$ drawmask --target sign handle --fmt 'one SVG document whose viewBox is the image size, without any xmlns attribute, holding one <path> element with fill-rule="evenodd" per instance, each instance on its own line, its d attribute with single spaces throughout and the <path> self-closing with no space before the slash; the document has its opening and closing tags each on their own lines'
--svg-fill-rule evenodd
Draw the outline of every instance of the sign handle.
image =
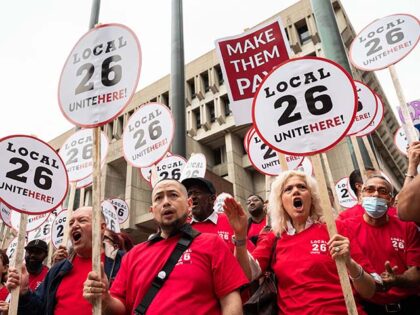
<svg viewBox="0 0 420 315">
<path fill-rule="evenodd" d="M 350 136 L 352 145 L 353 145 L 354 151 L 359 168 L 361 175 L 363 183 L 365 183 L 367 179 L 366 177 L 365 170 L 365 165 L 362 157 L 361 152 L 359 145 L 355 136 Z"/>
<path fill-rule="evenodd" d="M 371 161 L 372 161 L 373 166 L 375 169 L 376 170 L 380 170 L 379 164 L 374 153 L 370 144 L 366 136 L 362 137 L 363 142 L 366 148 Z"/>
<path fill-rule="evenodd" d="M 21 213 L 19 229 L 17 246 L 14 257 L 14 266 L 17 270 L 19 277 L 21 277 L 21 271 L 23 260 L 24 246 L 26 234 L 27 221 L 28 215 L 25 213 Z M 16 287 L 18 288 L 13 289 L 11 293 L 11 301 L 9 307 L 9 315 L 16 315 L 17 313 L 19 298 L 20 291 L 20 287 Z"/>
<path fill-rule="evenodd" d="M 6 224 L 3 222 L 1 222 L 0 237 L 0 243 L 3 243 L 3 241 L 6 235 Z"/>
<path fill-rule="evenodd" d="M 93 166 L 92 199 L 93 210 L 92 215 L 92 270 L 96 272 L 101 278 L 101 248 L 102 244 L 100 231 L 101 207 L 100 201 L 101 187 L 101 154 L 100 150 L 101 132 L 100 127 L 93 128 Z M 102 315 L 102 302 L 100 298 L 93 302 L 93 315 Z"/>
<path fill-rule="evenodd" d="M 77 182 L 72 182 L 70 188 L 69 200 L 67 210 L 66 220 L 64 229 L 64 233 L 62 243 L 62 245 L 67 246 L 69 235 L 69 222 L 74 209 L 74 205 L 76 189 Z"/>
<path fill-rule="evenodd" d="M 326 154 L 327 153 L 321 153 L 322 160 L 324 164 L 325 168 L 325 172 L 327 176 L 329 186 L 333 194 L 334 200 L 334 208 L 336 211 L 338 216 L 338 212 L 340 208 L 340 206 L 338 203 L 338 197 L 336 192 L 335 185 L 332 174 L 329 164 L 328 158 Z"/>
<path fill-rule="evenodd" d="M 288 169 L 288 167 L 286 159 L 284 154 L 277 152 L 278 158 L 279 158 L 282 171 L 287 171 Z"/>
<path fill-rule="evenodd" d="M 407 104 L 398 78 L 394 65 L 388 67 L 391 75 L 392 81 L 394 85 L 400 105 L 402 115 L 406 124 L 403 124 L 407 137 L 408 142 L 409 144 L 414 141 L 418 140 L 412 118 L 409 112 Z"/>
<path fill-rule="evenodd" d="M 7 226 L 6 226 L 3 237 L 3 239 L 2 239 L 0 248 L 3 249 L 7 240 L 8 240 L 10 232 L 10 228 Z"/>
<path fill-rule="evenodd" d="M 47 263 L 47 267 L 50 268 L 52 264 L 52 257 L 54 249 L 52 243 L 50 239 L 50 242 L 48 244 L 48 250 Z"/>
<path fill-rule="evenodd" d="M 319 185 L 321 202 L 321 206 L 323 210 L 323 217 L 326 223 L 328 231 L 330 237 L 337 233 L 337 229 L 335 223 L 335 221 L 328 196 L 323 170 L 321 162 L 319 155 L 315 155 L 311 157 L 311 159 L 313 165 L 315 176 Z M 352 290 L 345 263 L 342 259 L 335 260 L 342 289 L 347 309 L 348 315 L 356 315 L 358 314 Z"/>
</svg>

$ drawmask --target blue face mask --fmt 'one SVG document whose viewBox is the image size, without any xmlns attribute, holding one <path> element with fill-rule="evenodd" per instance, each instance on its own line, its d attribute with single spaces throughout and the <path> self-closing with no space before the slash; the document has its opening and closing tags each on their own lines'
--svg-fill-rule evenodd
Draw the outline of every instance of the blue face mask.
<svg viewBox="0 0 420 315">
<path fill-rule="evenodd" d="M 363 197 L 362 201 L 362 205 L 366 212 L 369 216 L 376 219 L 381 217 L 387 212 L 388 208 L 388 202 L 386 199 L 375 197 Z"/>
</svg>

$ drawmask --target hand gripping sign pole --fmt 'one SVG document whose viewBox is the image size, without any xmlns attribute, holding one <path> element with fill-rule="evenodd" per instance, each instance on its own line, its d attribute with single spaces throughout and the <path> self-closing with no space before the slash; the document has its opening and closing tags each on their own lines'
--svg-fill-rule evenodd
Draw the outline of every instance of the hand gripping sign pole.
<svg viewBox="0 0 420 315">
<path fill-rule="evenodd" d="M 345 137 L 353 122 L 357 109 L 357 97 L 356 88 L 351 77 L 342 67 L 327 59 L 312 57 L 305 57 L 288 61 L 271 71 L 262 82 L 255 96 L 252 111 L 253 120 L 256 131 L 262 140 L 273 149 L 284 154 L 295 155 L 312 155 L 326 151 L 334 146 Z M 316 176 L 320 186 L 324 215 L 330 236 L 336 234 L 333 215 L 327 192 L 320 156 L 313 156 L 313 162 Z M 347 309 L 349 314 L 357 314 L 356 307 L 345 264 L 342 259 L 337 259 L 336 263 Z M 267 121 L 266 116 L 275 118 Z"/>
</svg>

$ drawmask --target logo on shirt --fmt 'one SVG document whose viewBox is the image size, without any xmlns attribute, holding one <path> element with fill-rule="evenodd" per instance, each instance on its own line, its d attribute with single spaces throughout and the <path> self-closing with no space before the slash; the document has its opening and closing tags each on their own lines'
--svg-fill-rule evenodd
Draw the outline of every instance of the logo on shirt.
<svg viewBox="0 0 420 315">
<path fill-rule="evenodd" d="M 391 237 L 391 239 L 392 245 L 395 251 L 404 250 L 405 248 L 405 241 L 402 239 L 395 237 Z"/>
<path fill-rule="evenodd" d="M 219 237 L 220 237 L 225 241 L 229 241 L 229 232 L 223 231 L 218 231 L 218 233 Z"/>
<path fill-rule="evenodd" d="M 189 247 L 181 256 L 178 261 L 176 265 L 191 264 L 192 264 L 191 256 L 192 252 L 192 251 Z"/>
<path fill-rule="evenodd" d="M 310 241 L 311 245 L 311 250 L 310 254 L 324 254 L 326 253 L 328 248 L 327 246 L 327 242 L 324 240 L 312 240 Z"/>
</svg>

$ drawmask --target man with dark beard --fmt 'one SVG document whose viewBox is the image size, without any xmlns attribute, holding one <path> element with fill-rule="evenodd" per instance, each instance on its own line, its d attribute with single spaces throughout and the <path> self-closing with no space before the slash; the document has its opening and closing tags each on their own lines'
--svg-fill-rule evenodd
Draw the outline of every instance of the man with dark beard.
<svg viewBox="0 0 420 315">
<path fill-rule="evenodd" d="M 107 281 L 104 275 L 100 278 L 95 272 L 90 272 L 84 285 L 83 296 L 92 303 L 96 299 L 102 299 L 102 306 L 105 314 L 133 314 L 138 306 L 140 314 L 226 314 L 233 315 L 242 314 L 242 306 L 238 289 L 248 282 L 238 263 L 228 248 L 217 235 L 207 233 L 197 234 L 187 222 L 189 208 L 192 204 L 191 198 L 188 198 L 186 188 L 175 180 L 166 179 L 157 183 L 152 192 L 152 205 L 150 210 L 159 227 L 159 232 L 155 234 L 146 242 L 137 245 L 124 256 L 120 270 L 110 290 L 107 289 Z M 171 271 L 163 271 L 166 261 L 173 259 L 171 253 L 183 243 L 186 238 L 190 240 L 179 259 L 175 260 L 176 264 Z M 157 286 L 159 291 L 156 295 L 149 295 Z M 138 304 L 142 301 L 146 303 L 142 307 Z M 144 301 L 149 299 L 150 303 Z"/>
<path fill-rule="evenodd" d="M 48 247 L 47 243 L 42 240 L 36 239 L 28 243 L 28 244 L 25 248 L 26 251 L 25 256 L 26 267 L 29 274 L 29 288 L 34 292 L 44 279 L 49 270 L 48 267 L 43 264 L 44 259 L 48 256 Z"/>
<path fill-rule="evenodd" d="M 248 228 L 247 237 L 253 244 L 257 245 L 258 236 L 262 229 L 267 225 L 266 218 L 266 211 L 264 201 L 261 196 L 257 195 L 250 195 L 247 200 L 247 209 L 250 215 L 248 222 Z"/>
</svg>

